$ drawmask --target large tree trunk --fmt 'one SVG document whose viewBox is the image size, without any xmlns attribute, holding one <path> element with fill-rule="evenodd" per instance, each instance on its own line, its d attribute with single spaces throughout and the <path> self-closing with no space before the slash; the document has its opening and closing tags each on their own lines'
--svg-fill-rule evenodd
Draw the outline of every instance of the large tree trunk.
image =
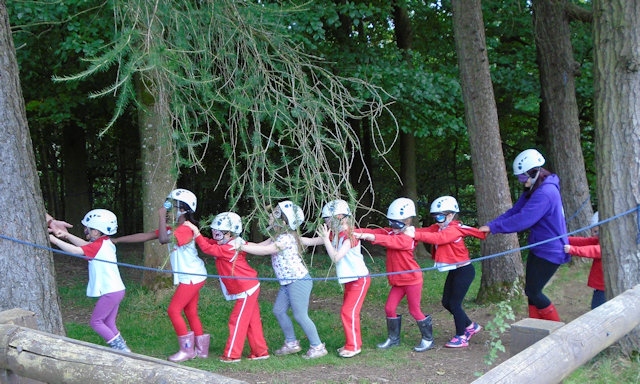
<svg viewBox="0 0 640 384">
<path fill-rule="evenodd" d="M 466 1 L 452 0 L 453 10 L 454 31 L 465 110 L 465 118 L 469 135 L 479 220 L 483 223 L 507 210 L 512 204 L 501 144 L 497 112 L 490 74 L 480 0 Z M 480 302 L 504 300 L 521 293 L 521 285 L 524 272 L 519 251 L 507 255 L 482 261 L 482 274 L 481 285 L 477 298 Z M 483 254 L 494 254 L 519 247 L 516 234 L 505 235 L 491 236 L 482 244 Z"/>
<path fill-rule="evenodd" d="M 545 142 L 548 152 L 546 167 L 557 173 L 562 181 L 562 197 L 569 231 L 573 231 L 588 225 L 593 214 L 580 139 L 580 131 L 577 102 L 575 92 L 575 75 L 580 65 L 574 61 L 570 32 L 569 17 L 565 10 L 566 0 L 533 0 L 533 22 L 539 67 L 541 90 L 540 121 L 541 131 L 545 133 Z M 584 231 L 581 235 L 587 236 L 589 231 Z"/>
<path fill-rule="evenodd" d="M 599 220 L 610 218 L 632 209 L 640 209 L 640 115 L 640 56 L 640 2 L 624 0 L 599 0 L 594 2 L 594 35 L 595 57 L 594 61 L 596 150 L 596 161 L 598 174 L 597 185 L 599 200 Z M 600 227 L 600 238 L 607 297 L 611 298 L 640 283 L 640 238 L 638 224 L 639 210 L 632 214 L 619 217 Z M 640 329 L 637 328 L 620 342 L 626 353 L 640 350 Z"/>
<path fill-rule="evenodd" d="M 0 232 L 3 236 L 0 241 L 0 311 L 15 308 L 23 308 L 36 313 L 39 328 L 44 331 L 64 335 L 64 331 L 56 287 L 52 253 L 45 249 L 35 247 L 34 243 L 40 246 L 49 246 L 45 221 L 45 213 L 26 116 L 25 107 L 20 85 L 19 74 L 5 1 L 0 0 L 0 134 L 3 138 L 0 142 L 0 166 L 3 172 L 0 181 L 0 221 L 2 228 Z M 23 242 L 15 242 L 9 239 L 17 239 Z"/>
<path fill-rule="evenodd" d="M 138 116 L 140 131 L 140 137 L 142 165 L 143 224 L 145 232 L 158 229 L 158 210 L 163 203 L 170 191 L 176 187 L 176 174 L 173 148 L 170 135 L 171 127 L 167 126 L 168 118 L 165 113 L 168 103 L 168 97 L 161 87 L 155 84 L 150 78 L 137 80 L 138 100 L 142 101 L 144 107 L 139 109 Z M 157 268 L 164 265 L 167 270 L 171 264 L 167 262 L 169 255 L 167 246 L 155 241 L 145 242 L 144 263 L 146 267 Z M 160 273 L 144 271 L 143 276 L 143 285 L 148 288 L 155 289 L 172 284 L 171 275 L 167 273 Z"/>
</svg>

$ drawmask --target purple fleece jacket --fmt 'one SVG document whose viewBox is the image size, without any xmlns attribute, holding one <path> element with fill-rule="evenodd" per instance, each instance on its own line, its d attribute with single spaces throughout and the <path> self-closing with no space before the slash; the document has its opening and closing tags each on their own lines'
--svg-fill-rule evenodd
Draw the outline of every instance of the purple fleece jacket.
<svg viewBox="0 0 640 384">
<path fill-rule="evenodd" d="M 528 245 L 566 234 L 566 225 L 560 191 L 558 175 L 550 174 L 531 194 L 524 192 L 512 208 L 488 223 L 491 233 L 507 233 L 520 232 L 529 229 Z M 530 248 L 535 255 L 555 264 L 562 264 L 570 261 L 570 256 L 564 252 L 564 245 L 569 243 L 567 236 Z"/>
</svg>

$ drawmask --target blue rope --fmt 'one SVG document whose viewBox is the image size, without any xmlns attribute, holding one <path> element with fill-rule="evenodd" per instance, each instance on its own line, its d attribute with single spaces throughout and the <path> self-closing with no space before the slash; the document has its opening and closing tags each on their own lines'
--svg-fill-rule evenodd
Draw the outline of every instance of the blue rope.
<svg viewBox="0 0 640 384">
<path fill-rule="evenodd" d="M 98 261 L 115 264 L 119 266 L 146 271 L 162 273 L 174 273 L 215 278 L 256 280 L 263 281 L 279 281 L 279 278 L 259 277 L 246 277 L 188 273 L 142 266 L 133 264 L 88 258 L 83 255 L 76 255 L 57 249 L 40 245 L 17 239 L 0 234 L 0 238 L 24 245 L 86 260 Z M 476 258 L 452 265 L 460 265 L 472 262 L 478 262 L 498 257 L 528 249 L 562 238 L 567 237 L 611 221 L 634 212 L 638 212 L 637 219 L 637 225 L 638 229 L 636 241 L 640 245 L 640 204 L 636 207 L 628 210 L 622 213 L 603 220 L 599 222 L 571 232 L 535 243 L 486 256 Z M 399 274 L 437 270 L 436 266 L 418 269 L 394 272 L 388 272 L 367 275 L 371 277 L 382 277 Z M 337 280 L 339 277 L 332 277 L 316 278 L 308 277 L 310 278 L 292 279 L 290 280 L 317 280 L 321 281 L 332 280 Z M 343 278 L 359 278 L 363 276 L 340 277 Z"/>
<path fill-rule="evenodd" d="M 566 220 L 567 223 L 570 222 L 577 217 L 578 214 L 583 210 L 585 205 L 590 201 L 590 197 L 588 197 L 580 206 L 576 211 L 570 218 Z"/>
</svg>

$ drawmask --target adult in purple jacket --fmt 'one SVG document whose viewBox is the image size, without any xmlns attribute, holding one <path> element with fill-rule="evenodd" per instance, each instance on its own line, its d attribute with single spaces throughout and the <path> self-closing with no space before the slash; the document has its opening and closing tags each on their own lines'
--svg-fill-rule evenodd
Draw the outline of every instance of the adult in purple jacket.
<svg viewBox="0 0 640 384">
<path fill-rule="evenodd" d="M 545 161 L 544 157 L 535 149 L 527 149 L 517 156 L 513 164 L 514 173 L 524 186 L 524 191 L 512 208 L 478 229 L 488 233 L 510 233 L 529 230 L 528 244 L 534 244 L 566 234 L 566 225 L 560 191 L 558 176 L 543 168 Z M 561 321 L 552 301 L 541 291 L 559 267 L 570 260 L 570 256 L 564 252 L 564 245 L 569 243 L 566 236 L 530 248 L 526 264 L 525 293 L 528 299 L 529 309 L 529 317 L 548 320 Z"/>
</svg>

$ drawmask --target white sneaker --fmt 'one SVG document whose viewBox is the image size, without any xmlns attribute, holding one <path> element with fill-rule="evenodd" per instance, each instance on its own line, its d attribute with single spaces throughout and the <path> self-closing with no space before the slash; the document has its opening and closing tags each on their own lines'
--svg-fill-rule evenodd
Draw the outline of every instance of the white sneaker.
<svg viewBox="0 0 640 384">
<path fill-rule="evenodd" d="M 350 358 L 355 356 L 361 353 L 361 350 L 359 349 L 353 351 L 345 349 L 346 348 L 342 347 L 338 349 L 338 355 L 341 357 L 346 358 Z"/>
<path fill-rule="evenodd" d="M 308 359 L 312 359 L 322 357 L 328 354 L 324 343 L 321 344 L 315 347 L 311 346 L 307 352 L 303 357 L 303 358 Z"/>
<path fill-rule="evenodd" d="M 280 356 L 285 355 L 296 353 L 301 351 L 301 349 L 300 344 L 298 340 L 296 340 L 292 342 L 287 342 L 285 341 L 284 345 L 279 349 L 274 352 L 275 354 L 276 355 Z"/>
</svg>

